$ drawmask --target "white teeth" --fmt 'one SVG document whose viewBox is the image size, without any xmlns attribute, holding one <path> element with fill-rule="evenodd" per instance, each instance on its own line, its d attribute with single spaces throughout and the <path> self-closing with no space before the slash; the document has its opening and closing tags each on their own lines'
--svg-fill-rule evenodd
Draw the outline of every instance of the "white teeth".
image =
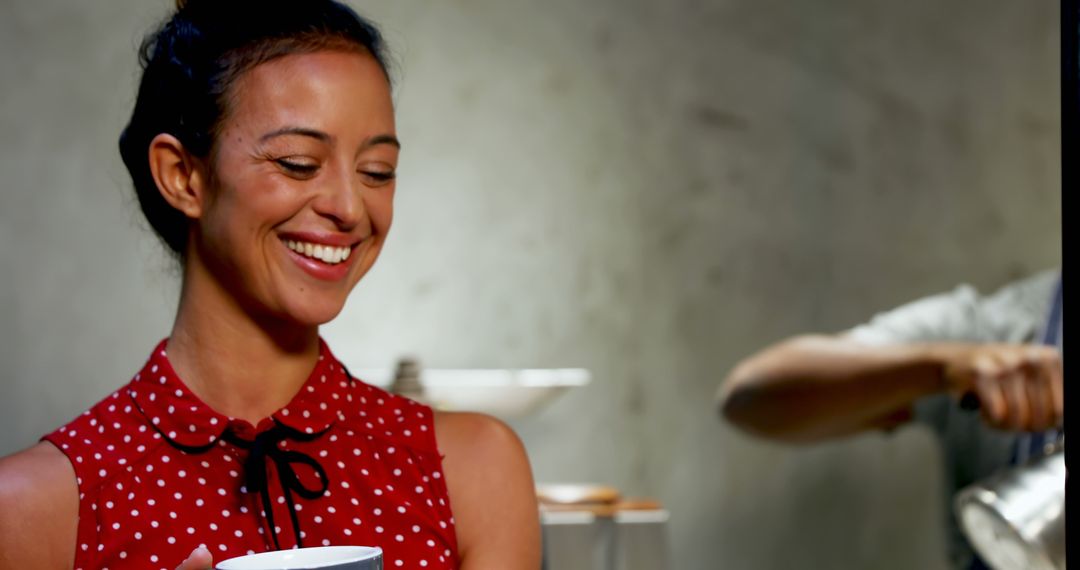
<svg viewBox="0 0 1080 570">
<path fill-rule="evenodd" d="M 351 248 L 347 247 L 335 247 L 327 245 L 318 244 L 314 244 L 307 242 L 299 242 L 291 240 L 286 240 L 285 245 L 290 249 L 302 255 L 314 258 L 329 264 L 336 264 L 346 260 L 351 252 Z"/>
</svg>

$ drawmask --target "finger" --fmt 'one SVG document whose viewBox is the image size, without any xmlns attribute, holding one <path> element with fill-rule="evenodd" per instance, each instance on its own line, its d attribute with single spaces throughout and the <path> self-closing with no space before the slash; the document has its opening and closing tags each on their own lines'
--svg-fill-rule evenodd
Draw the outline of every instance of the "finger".
<svg viewBox="0 0 1080 570">
<path fill-rule="evenodd" d="M 1049 385 L 1049 392 L 1051 400 L 1052 422 L 1054 426 L 1059 426 L 1063 420 L 1064 410 L 1063 381 L 1063 365 L 1060 352 L 1056 348 L 1052 348 L 1043 368 L 1044 368 L 1045 378 Z"/>
<path fill-rule="evenodd" d="M 213 565 L 211 553 L 205 547 L 200 546 L 191 553 L 187 559 L 178 566 L 176 570 L 211 570 Z"/>
<path fill-rule="evenodd" d="M 1028 405 L 1028 424 L 1023 428 L 1029 431 L 1039 431 L 1048 429 L 1054 425 L 1052 407 L 1052 399 L 1049 376 L 1049 370 L 1039 362 L 1027 361 L 1022 369 L 1022 380 Z"/>
<path fill-rule="evenodd" d="M 992 375 L 978 374 L 975 380 L 975 387 L 979 400 L 981 413 L 985 423 L 992 427 L 1000 428 L 1005 424 L 1006 412 L 1006 406 L 1005 397 L 1000 384 Z"/>
<path fill-rule="evenodd" d="M 1028 397 L 1025 379 L 1023 375 L 1016 370 L 1007 375 L 1001 380 L 1006 408 L 1006 424 L 1009 429 L 1020 431 L 1029 431 L 1031 420 L 1031 405 Z"/>
</svg>

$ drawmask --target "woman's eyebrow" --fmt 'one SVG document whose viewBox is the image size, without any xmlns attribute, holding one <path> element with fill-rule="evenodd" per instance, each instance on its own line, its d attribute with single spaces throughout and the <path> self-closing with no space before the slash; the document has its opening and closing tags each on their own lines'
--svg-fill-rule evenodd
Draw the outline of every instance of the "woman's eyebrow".
<svg viewBox="0 0 1080 570">
<path fill-rule="evenodd" d="M 368 148 L 382 144 L 388 144 L 395 147 L 400 150 L 401 149 L 401 145 L 399 141 L 394 135 L 386 134 L 374 136 L 365 141 L 363 145 L 364 148 Z"/>
<path fill-rule="evenodd" d="M 260 142 L 264 142 L 270 139 L 281 136 L 290 135 L 295 135 L 304 136 L 316 139 L 322 142 L 330 142 L 332 137 L 327 133 L 313 129 L 301 127 L 285 127 L 260 136 Z"/>
</svg>

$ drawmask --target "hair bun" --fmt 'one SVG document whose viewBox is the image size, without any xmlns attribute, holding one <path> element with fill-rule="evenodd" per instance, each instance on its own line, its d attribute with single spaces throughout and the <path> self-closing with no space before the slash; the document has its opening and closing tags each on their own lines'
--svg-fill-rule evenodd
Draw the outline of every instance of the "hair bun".
<svg viewBox="0 0 1080 570">
<path fill-rule="evenodd" d="M 188 0 L 175 0 L 176 9 L 179 11 L 184 9 L 188 3 Z"/>
</svg>

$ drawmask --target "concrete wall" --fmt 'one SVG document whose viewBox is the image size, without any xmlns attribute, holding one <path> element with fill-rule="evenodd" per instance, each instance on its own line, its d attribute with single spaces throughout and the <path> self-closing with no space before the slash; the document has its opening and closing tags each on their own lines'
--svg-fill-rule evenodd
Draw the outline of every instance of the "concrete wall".
<svg viewBox="0 0 1080 570">
<path fill-rule="evenodd" d="M 588 367 L 595 382 L 517 424 L 542 481 L 599 481 L 663 500 L 673 513 L 671 536 L 676 568 L 939 568 L 943 560 L 933 438 L 918 428 L 795 451 L 741 437 L 717 419 L 711 401 L 721 378 L 736 360 L 767 343 L 797 332 L 842 329 L 879 310 L 966 280 L 985 290 L 1060 261 L 1058 4 L 999 0 L 828 0 L 814 3 L 761 0 L 578 1 L 458 0 L 440 3 L 374 2 L 357 6 L 383 25 L 400 63 L 397 95 L 403 152 L 395 230 L 382 259 L 325 334 L 347 364 L 382 368 L 408 352 L 432 367 Z M 127 379 L 171 325 L 177 275 L 139 217 L 114 142 L 133 101 L 137 39 L 171 2 L 8 0 L 0 4 L 0 269 L 0 454 L 21 449 Z"/>
</svg>

